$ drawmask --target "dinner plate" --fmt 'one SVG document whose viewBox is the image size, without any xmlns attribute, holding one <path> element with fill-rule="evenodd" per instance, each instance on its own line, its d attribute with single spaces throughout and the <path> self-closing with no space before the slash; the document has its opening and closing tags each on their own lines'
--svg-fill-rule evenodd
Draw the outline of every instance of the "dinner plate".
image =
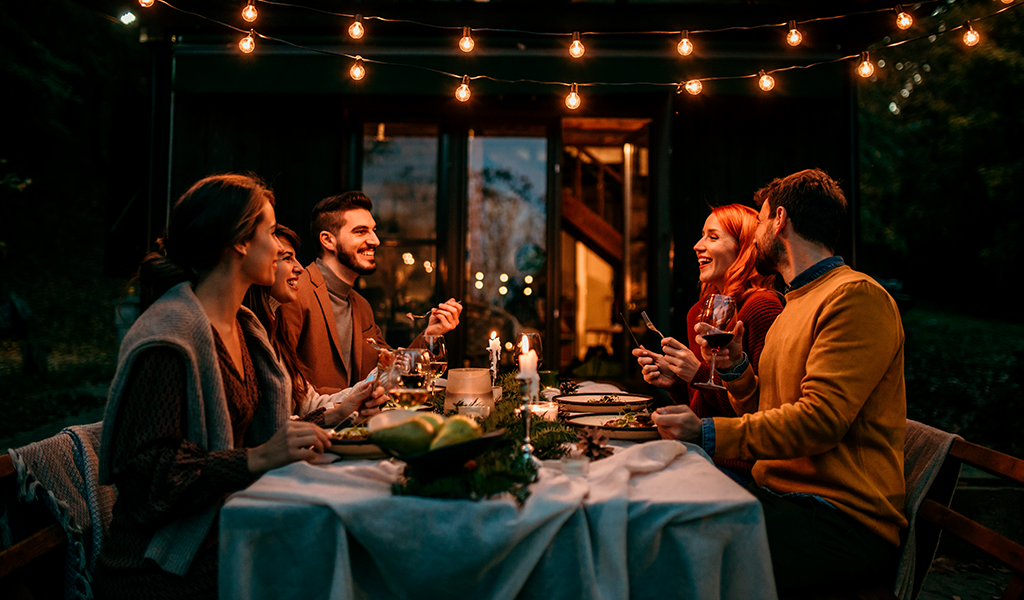
<svg viewBox="0 0 1024 600">
<path fill-rule="evenodd" d="M 378 446 L 372 443 L 367 439 L 332 439 L 331 446 L 326 450 L 346 458 L 356 458 L 367 459 L 386 458 L 388 455 Z"/>
<path fill-rule="evenodd" d="M 610 439 L 633 440 L 647 440 L 660 439 L 660 435 L 656 427 L 622 427 L 610 426 L 603 424 L 615 417 L 608 414 L 589 414 L 568 418 L 566 423 L 572 426 L 580 428 L 587 427 L 596 427 L 606 433 Z"/>
<path fill-rule="evenodd" d="M 505 429 L 499 429 L 484 434 L 479 437 L 468 441 L 439 448 L 415 455 L 403 455 L 384 448 L 384 452 L 423 472 L 440 474 L 446 472 L 459 469 L 468 461 L 491 449 L 501 441 Z"/>
<path fill-rule="evenodd" d="M 554 398 L 564 410 L 569 412 L 586 413 L 616 414 L 625 409 L 633 411 L 641 410 L 647 407 L 648 402 L 652 400 L 652 396 L 622 392 L 611 392 L 609 393 L 581 393 L 566 395 L 559 395 Z M 614 401 L 601 401 L 601 398 L 614 397 Z"/>
</svg>

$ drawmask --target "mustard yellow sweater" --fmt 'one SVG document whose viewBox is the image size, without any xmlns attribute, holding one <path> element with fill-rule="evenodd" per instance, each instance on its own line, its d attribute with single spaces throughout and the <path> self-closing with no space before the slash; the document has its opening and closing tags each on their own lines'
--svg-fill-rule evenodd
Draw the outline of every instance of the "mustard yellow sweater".
<svg viewBox="0 0 1024 600">
<path fill-rule="evenodd" d="M 874 280 L 843 265 L 786 295 L 786 306 L 766 335 L 758 377 L 748 368 L 739 379 L 726 383 L 730 393 L 739 401 L 758 401 L 759 411 L 736 418 L 715 418 L 715 456 L 725 458 L 758 459 L 752 474 L 759 485 L 780 493 L 800 492 L 822 496 L 881 537 L 898 546 L 900 528 L 908 526 L 903 514 L 905 495 L 903 468 L 906 409 L 904 377 L 904 334 L 896 302 Z"/>
</svg>

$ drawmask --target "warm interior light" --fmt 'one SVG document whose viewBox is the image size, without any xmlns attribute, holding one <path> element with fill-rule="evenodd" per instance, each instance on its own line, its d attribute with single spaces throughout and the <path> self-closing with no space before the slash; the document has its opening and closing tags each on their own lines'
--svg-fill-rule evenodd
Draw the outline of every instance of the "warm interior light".
<svg viewBox="0 0 1024 600">
<path fill-rule="evenodd" d="M 155 2 L 155 0 L 139 0 L 139 3 L 141 7 L 148 8 L 153 6 Z"/>
<path fill-rule="evenodd" d="M 252 31 L 250 34 L 241 39 L 238 45 L 240 50 L 244 53 L 248 54 L 253 52 L 255 48 L 255 41 L 254 36 Z"/>
<path fill-rule="evenodd" d="M 130 12 L 125 12 L 127 13 L 122 14 L 119 19 L 124 25 L 128 25 L 135 22 L 136 18 L 134 14 Z"/>
<path fill-rule="evenodd" d="M 860 62 L 856 68 L 857 74 L 863 78 L 869 78 L 874 72 L 874 66 L 870 61 L 868 52 L 863 52 L 860 58 Z"/>
<path fill-rule="evenodd" d="M 775 81 L 773 77 L 767 74 L 762 70 L 760 72 L 760 76 L 758 80 L 758 84 L 761 90 L 766 91 L 771 91 L 775 86 Z"/>
<path fill-rule="evenodd" d="M 361 56 L 356 56 L 355 61 L 351 67 L 349 73 L 352 79 L 357 81 L 361 80 L 365 77 L 366 71 Z"/>
<path fill-rule="evenodd" d="M 694 48 L 693 43 L 689 40 L 687 31 L 684 31 L 679 42 L 677 46 L 677 52 L 683 56 L 687 56 L 691 54 Z"/>
<path fill-rule="evenodd" d="M 901 6 L 898 5 L 896 9 L 897 13 L 896 22 L 897 27 L 902 30 L 908 29 L 913 23 L 913 19 L 911 15 L 903 10 Z"/>
<path fill-rule="evenodd" d="M 356 15 L 355 19 L 348 29 L 348 32 L 351 38 L 356 39 L 362 38 L 365 33 L 365 29 L 361 21 L 362 18 L 361 15 Z"/>
<path fill-rule="evenodd" d="M 578 92 L 578 87 L 576 83 L 572 83 L 570 92 L 565 99 L 565 103 L 568 108 L 572 110 L 578 109 L 581 104 L 581 98 Z"/>
<path fill-rule="evenodd" d="M 578 32 L 573 32 L 573 40 L 569 47 L 569 54 L 574 58 L 578 58 L 582 57 L 585 52 L 585 48 L 580 40 L 580 36 Z"/>
<path fill-rule="evenodd" d="M 694 79 L 696 80 L 690 80 L 685 83 L 685 87 L 686 91 L 692 95 L 697 95 L 701 92 L 703 87 L 701 81 Z"/>
<path fill-rule="evenodd" d="M 468 53 L 472 51 L 475 47 L 475 43 L 471 36 L 469 27 L 463 27 L 463 35 L 459 42 L 459 47 L 461 51 Z"/>
<path fill-rule="evenodd" d="M 796 21 L 789 21 L 789 31 L 786 38 L 787 43 L 792 46 L 798 46 L 802 41 L 802 35 L 798 29 L 797 30 Z"/>
<path fill-rule="evenodd" d="M 248 4 L 244 7 L 241 14 L 243 19 L 247 22 L 254 22 L 257 18 L 258 12 L 254 5 L 254 0 L 249 0 Z"/>
<path fill-rule="evenodd" d="M 463 77 L 462 82 L 456 90 L 455 95 L 456 99 L 461 102 L 465 102 L 470 99 L 471 93 L 469 86 L 469 82 L 470 80 L 468 75 Z"/>
<path fill-rule="evenodd" d="M 974 46 L 980 42 L 980 36 L 977 31 L 973 29 L 973 28 L 968 21 L 964 26 L 966 30 L 963 37 L 964 43 L 968 46 Z"/>
</svg>

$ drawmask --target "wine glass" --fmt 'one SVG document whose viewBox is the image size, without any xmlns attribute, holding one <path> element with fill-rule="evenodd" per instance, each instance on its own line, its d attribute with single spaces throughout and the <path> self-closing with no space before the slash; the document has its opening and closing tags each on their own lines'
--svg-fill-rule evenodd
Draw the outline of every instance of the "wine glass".
<svg viewBox="0 0 1024 600">
<path fill-rule="evenodd" d="M 429 385 L 430 393 L 434 394 L 434 381 L 445 373 L 447 366 L 447 358 L 445 340 L 443 335 L 423 335 L 426 349 L 430 357 L 430 381 Z"/>
<path fill-rule="evenodd" d="M 427 382 L 430 371 L 430 354 L 426 349 L 401 349 L 394 351 L 394 357 L 389 374 L 389 394 L 400 408 L 407 409 L 412 409 L 424 403 L 428 395 Z"/>
<path fill-rule="evenodd" d="M 729 296 L 717 294 L 713 294 L 706 299 L 699 316 L 699 322 L 709 325 L 712 330 L 702 335 L 712 353 L 711 370 L 708 382 L 691 384 L 697 388 L 711 390 L 725 390 L 725 387 L 714 382 L 715 360 L 720 349 L 730 343 L 734 336 L 733 331 L 735 327 L 737 312 L 735 300 Z"/>
<path fill-rule="evenodd" d="M 540 333 L 524 333 L 519 336 L 517 344 L 517 355 L 523 353 L 523 344 L 524 338 L 528 343 L 528 348 L 536 352 L 538 359 L 538 369 L 542 363 L 543 365 L 543 351 Z"/>
</svg>

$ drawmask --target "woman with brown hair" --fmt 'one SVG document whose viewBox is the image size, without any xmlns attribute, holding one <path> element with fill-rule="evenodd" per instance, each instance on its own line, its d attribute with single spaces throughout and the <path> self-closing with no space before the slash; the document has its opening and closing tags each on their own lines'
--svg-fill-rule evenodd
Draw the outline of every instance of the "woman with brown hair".
<svg viewBox="0 0 1024 600">
<path fill-rule="evenodd" d="M 694 327 L 698 321 L 702 306 L 710 294 L 721 294 L 733 297 L 738 305 L 738 320 L 744 323 L 743 346 L 756 374 L 766 333 L 782 309 L 780 296 L 774 290 L 774 276 L 761 276 L 754 267 L 754 237 L 757 225 L 757 211 L 744 205 L 732 204 L 714 208 L 706 219 L 700 240 L 694 246 L 700 272 L 701 292 L 699 300 L 690 309 L 687 315 L 687 345 L 669 336 L 660 341 L 664 354 L 657 354 L 642 348 L 633 351 L 643 369 L 644 378 L 649 383 L 669 390 L 672 400 L 677 404 L 688 404 L 698 417 L 737 417 L 726 392 L 693 387 L 690 383 L 708 381 L 711 376 L 710 366 L 699 359 L 701 354 Z M 753 462 L 735 459 L 714 459 L 717 465 L 731 475 L 739 475 L 739 480 L 749 479 Z"/>
<path fill-rule="evenodd" d="M 287 322 L 280 319 L 279 308 L 283 305 L 296 300 L 298 291 L 297 280 L 303 269 L 296 256 L 300 245 L 299 237 L 294 231 L 282 225 L 277 225 L 276 234 L 282 249 L 278 262 L 276 278 L 272 286 L 252 285 L 242 304 L 251 309 L 267 331 L 272 345 L 291 378 L 292 415 L 329 427 L 337 426 L 340 422 L 361 408 L 360 415 L 365 418 L 379 412 L 379 406 L 386 402 L 385 389 L 376 384 L 377 378 L 368 379 L 344 390 L 331 394 L 319 394 L 308 381 L 305 368 L 301 363 L 294 348 L 289 344 L 285 330 Z"/>
<path fill-rule="evenodd" d="M 160 250 L 145 257 L 138 276 L 146 298 L 153 299 L 123 340 L 104 418 L 100 456 L 100 482 L 115 484 L 118 496 L 94 577 L 97 598 L 211 598 L 217 593 L 218 512 L 228 494 L 244 488 L 266 471 L 320 455 L 330 443 L 327 431 L 310 422 L 289 421 L 291 402 L 289 379 L 256 317 L 241 302 L 250 285 L 272 285 L 279 253 L 273 193 L 252 176 L 230 174 L 208 177 L 196 183 L 174 204 L 165 238 L 158 240 Z"/>
</svg>

